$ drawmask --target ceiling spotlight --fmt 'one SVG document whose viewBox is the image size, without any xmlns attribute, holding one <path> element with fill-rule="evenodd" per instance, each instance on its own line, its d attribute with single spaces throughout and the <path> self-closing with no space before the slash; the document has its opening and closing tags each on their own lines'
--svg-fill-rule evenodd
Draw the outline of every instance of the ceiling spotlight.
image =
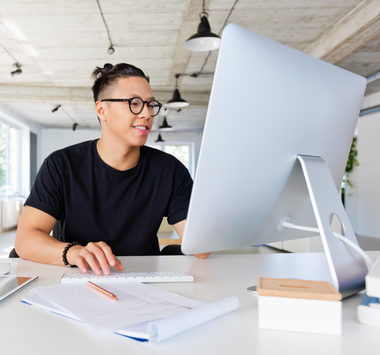
<svg viewBox="0 0 380 355">
<path fill-rule="evenodd" d="M 184 43 L 184 47 L 189 50 L 194 51 L 209 51 L 218 49 L 220 45 L 220 37 L 217 35 L 211 32 L 211 28 L 208 19 L 207 20 L 208 14 L 205 8 L 205 1 L 203 0 L 203 4 L 202 11 L 200 14 L 200 19 L 201 21 L 198 27 L 197 33 L 192 36 Z"/>
<path fill-rule="evenodd" d="M 115 52 L 115 50 L 113 46 L 111 44 L 107 51 L 108 54 L 111 55 Z"/>
<path fill-rule="evenodd" d="M 58 109 L 62 106 L 60 105 L 55 105 L 55 106 L 52 110 L 53 113 L 57 111 L 58 111 Z"/>
<path fill-rule="evenodd" d="M 159 134 L 157 140 L 156 139 L 155 143 L 162 142 L 166 142 L 162 139 L 161 134 Z"/>
<path fill-rule="evenodd" d="M 76 123 L 74 123 L 72 129 L 74 132 L 78 126 L 78 124 Z"/>
<path fill-rule="evenodd" d="M 159 130 L 162 131 L 171 131 L 173 130 L 172 126 L 169 125 L 165 116 L 162 124 L 162 125 L 159 126 Z"/>
<path fill-rule="evenodd" d="M 16 67 L 16 70 L 11 72 L 11 75 L 12 77 L 15 76 L 22 74 L 21 65 L 22 64 L 16 63 L 12 64 Z"/>
<path fill-rule="evenodd" d="M 166 106 L 164 107 L 177 109 L 182 108 L 188 106 L 189 104 L 186 100 L 182 99 L 178 88 L 178 80 L 180 76 L 180 74 L 176 74 L 175 76 L 176 80 L 176 84 L 172 99 L 168 101 L 165 105 Z"/>
</svg>

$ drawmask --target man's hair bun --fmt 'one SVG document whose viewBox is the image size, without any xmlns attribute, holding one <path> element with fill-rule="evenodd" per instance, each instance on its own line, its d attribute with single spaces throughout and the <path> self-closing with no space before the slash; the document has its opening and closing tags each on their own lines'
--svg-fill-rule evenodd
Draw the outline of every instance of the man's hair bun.
<svg viewBox="0 0 380 355">
<path fill-rule="evenodd" d="M 113 67 L 113 65 L 109 63 L 105 63 L 103 68 L 105 72 L 106 72 L 110 71 Z"/>
<path fill-rule="evenodd" d="M 109 63 L 105 63 L 103 68 L 99 67 L 96 67 L 92 74 L 92 78 L 95 80 L 99 78 L 105 74 L 111 71 L 113 67 L 113 65 Z"/>
</svg>

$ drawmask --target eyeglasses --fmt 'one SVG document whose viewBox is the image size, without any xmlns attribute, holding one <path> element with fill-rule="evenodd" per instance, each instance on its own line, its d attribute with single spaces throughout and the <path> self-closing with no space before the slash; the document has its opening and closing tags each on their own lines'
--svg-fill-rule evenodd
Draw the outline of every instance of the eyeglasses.
<svg viewBox="0 0 380 355">
<path fill-rule="evenodd" d="M 137 115 L 141 113 L 142 112 L 144 108 L 144 104 L 146 104 L 150 113 L 151 113 L 151 117 L 153 117 L 157 115 L 160 111 L 162 104 L 155 100 L 147 101 L 143 101 L 141 98 L 137 97 L 133 97 L 135 98 L 127 99 L 104 99 L 100 101 L 102 102 L 106 101 L 111 102 L 129 102 L 129 108 L 132 113 Z"/>
</svg>

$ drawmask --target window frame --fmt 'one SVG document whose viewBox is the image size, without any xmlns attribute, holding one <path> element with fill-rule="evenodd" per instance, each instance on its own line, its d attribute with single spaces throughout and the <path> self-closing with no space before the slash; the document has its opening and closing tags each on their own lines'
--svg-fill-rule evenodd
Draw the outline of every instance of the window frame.
<svg viewBox="0 0 380 355">
<path fill-rule="evenodd" d="M 0 119 L 0 122 L 6 126 L 5 137 L 5 161 L 5 187 L 8 187 L 4 191 L 0 191 L 0 196 L 2 197 L 12 195 L 19 195 L 21 188 L 21 132 L 20 128 L 7 122 L 6 120 Z M 10 190 L 11 184 L 11 164 L 10 160 L 11 156 L 11 150 L 10 143 L 11 145 L 10 130 L 14 129 L 16 133 L 16 166 L 15 164 L 16 172 L 16 186 L 14 191 Z"/>
</svg>

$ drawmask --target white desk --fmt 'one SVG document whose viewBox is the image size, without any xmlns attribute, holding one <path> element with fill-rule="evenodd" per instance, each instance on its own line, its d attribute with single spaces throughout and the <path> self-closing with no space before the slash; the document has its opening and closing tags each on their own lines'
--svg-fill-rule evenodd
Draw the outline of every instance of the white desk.
<svg viewBox="0 0 380 355">
<path fill-rule="evenodd" d="M 195 275 L 195 283 L 159 284 L 155 285 L 184 296 L 207 301 L 213 301 L 233 295 L 237 296 L 241 304 L 238 310 L 223 317 L 196 328 L 157 345 L 147 345 L 116 335 L 107 335 L 80 323 L 41 310 L 35 307 L 20 303 L 21 297 L 28 292 L 28 288 L 52 284 L 60 282 L 60 278 L 67 268 L 39 264 L 18 259 L 2 259 L 12 263 L 11 273 L 21 276 L 39 276 L 39 280 L 0 306 L 0 353 L 5 355 L 22 354 L 38 355 L 129 354 L 173 354 L 180 355 L 227 354 L 231 355 L 252 354 L 258 355 L 285 354 L 299 355 L 344 354 L 378 354 L 380 328 L 362 325 L 357 322 L 356 308 L 360 301 L 360 296 L 353 296 L 343 302 L 343 337 L 258 329 L 257 322 L 257 296 L 247 293 L 246 288 L 256 283 L 257 276 L 278 277 L 287 277 L 329 280 L 327 265 L 324 254 L 319 253 L 301 254 L 229 255 L 214 255 L 205 260 L 199 260 L 194 257 L 176 256 L 144 257 L 121 257 L 125 270 L 131 271 L 182 271 Z M 374 261 L 380 252 L 369 252 Z"/>
</svg>

